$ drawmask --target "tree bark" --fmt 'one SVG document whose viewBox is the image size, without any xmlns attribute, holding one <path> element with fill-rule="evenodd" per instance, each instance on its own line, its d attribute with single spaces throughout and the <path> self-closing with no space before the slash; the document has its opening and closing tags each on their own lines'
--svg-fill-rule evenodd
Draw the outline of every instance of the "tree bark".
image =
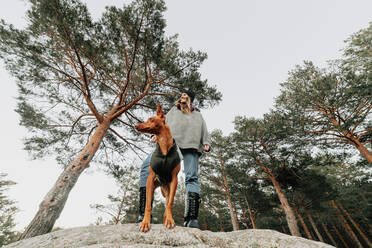
<svg viewBox="0 0 372 248">
<path fill-rule="evenodd" d="M 245 199 L 248 209 L 251 222 L 253 229 L 257 229 L 257 227 L 255 217 L 253 213 L 248 200 L 246 195 L 245 194 Z"/>
<path fill-rule="evenodd" d="M 335 229 L 336 234 L 344 246 L 344 247 L 349 248 L 348 244 L 346 243 L 342 236 L 337 228 L 334 224 L 332 224 L 333 226 L 334 231 Z"/>
<path fill-rule="evenodd" d="M 232 224 L 233 228 L 234 231 L 239 230 L 239 223 L 237 217 L 237 215 L 232 202 L 231 195 L 228 183 L 226 174 L 225 173 L 225 162 L 222 157 L 219 156 L 220 163 L 222 175 L 224 189 L 225 191 L 225 196 L 228 203 L 228 206 L 230 214 Z"/>
<path fill-rule="evenodd" d="M 288 233 L 284 225 L 283 226 L 283 221 L 279 216 L 280 225 L 282 229 L 283 233 L 288 234 Z"/>
<path fill-rule="evenodd" d="M 232 203 L 231 197 L 228 192 L 228 194 L 226 194 L 226 197 L 228 202 L 228 206 L 230 214 L 232 224 L 234 232 L 235 231 L 241 229 L 239 228 L 239 224 L 238 222 L 236 213 Z"/>
<path fill-rule="evenodd" d="M 111 123 L 110 119 L 106 119 L 101 123 L 99 124 L 94 134 L 88 143 L 79 154 L 77 157 L 61 174 L 54 185 L 44 198 L 44 199 L 39 206 L 39 209 L 34 218 L 20 237 L 20 240 L 44 234 L 50 232 L 61 213 L 67 200 L 69 194 L 72 189 L 73 188 L 82 172 L 88 167 L 90 162 L 98 149 L 102 140 L 108 129 Z"/>
<path fill-rule="evenodd" d="M 371 163 L 372 163 L 372 154 L 364 145 L 359 142 L 359 140 L 355 139 L 353 143 L 352 144 L 358 149 L 362 156 L 364 156 L 367 160 L 368 161 Z"/>
<path fill-rule="evenodd" d="M 328 237 L 331 241 L 334 246 L 337 247 L 337 244 L 333 238 L 326 225 L 322 222 L 321 224 L 324 230 Z"/>
<path fill-rule="evenodd" d="M 301 235 L 298 227 L 296 218 L 293 210 L 290 206 L 286 197 L 282 191 L 280 185 L 273 174 L 269 168 L 268 168 L 258 160 L 255 160 L 256 164 L 260 166 L 263 171 L 268 175 L 278 195 L 278 197 L 281 203 L 281 206 L 285 214 L 289 230 L 290 230 L 291 234 L 291 235 L 295 236 L 302 237 Z"/>
<path fill-rule="evenodd" d="M 360 142 L 358 138 L 355 137 L 355 133 L 346 130 L 342 130 L 344 131 L 341 131 L 344 137 L 349 140 L 348 143 L 354 146 L 361 154 L 363 156 L 371 163 L 372 163 L 372 153 Z M 330 114 L 323 111 L 319 111 L 329 118 L 330 122 L 337 128 L 341 127 L 340 126 L 340 122 L 337 120 Z"/>
<path fill-rule="evenodd" d="M 207 220 L 206 215 L 207 212 L 205 208 L 205 204 L 202 204 L 202 209 L 204 213 L 203 216 L 203 230 L 208 230 Z"/>
<path fill-rule="evenodd" d="M 222 221 L 222 216 L 220 212 L 218 210 L 217 213 L 219 217 L 220 232 L 224 232 L 224 229 Z"/>
<path fill-rule="evenodd" d="M 363 248 L 362 244 L 361 244 L 356 235 L 348 223 L 345 218 L 340 212 L 340 211 L 334 201 L 335 200 L 331 200 L 330 203 L 333 208 L 334 208 L 337 213 L 337 215 L 339 219 L 344 225 L 345 228 L 347 232 L 350 236 L 357 246 L 359 248 Z"/>
<path fill-rule="evenodd" d="M 203 230 L 208 230 L 207 219 L 205 215 L 204 214 L 203 223 Z"/>
<path fill-rule="evenodd" d="M 345 210 L 340 202 L 339 204 L 338 204 L 340 208 L 348 218 L 349 220 L 353 225 L 357 231 L 358 231 L 360 235 L 364 240 L 368 246 L 368 247 L 372 248 L 372 244 L 368 238 L 364 233 L 359 226 L 352 218 L 346 209 Z"/>
<path fill-rule="evenodd" d="M 116 216 L 114 219 L 114 223 L 117 224 L 121 221 L 121 218 L 120 218 L 124 205 L 125 198 L 126 192 L 124 191 L 120 204 L 117 215 Z"/>
<path fill-rule="evenodd" d="M 313 237 L 312 237 L 310 232 L 304 220 L 298 210 L 297 207 L 294 207 L 294 210 L 299 219 L 300 222 L 308 238 L 308 239 L 313 240 Z"/>
<path fill-rule="evenodd" d="M 285 214 L 288 225 L 291 235 L 301 237 L 301 235 L 298 227 L 296 218 L 294 213 L 288 202 L 286 197 L 283 193 L 280 186 L 275 177 L 271 174 L 270 173 L 269 177 L 272 182 L 277 193 L 280 201 L 281 202 L 281 206 Z"/>
<path fill-rule="evenodd" d="M 357 210 L 359 214 L 360 217 L 362 218 L 363 224 L 369 227 L 368 231 L 370 234 L 371 236 L 372 234 L 372 226 L 370 223 L 369 225 L 369 220 L 370 219 L 366 218 L 361 209 L 358 208 Z M 366 196 L 363 196 L 363 193 L 362 196 L 364 197 Z"/>
<path fill-rule="evenodd" d="M 304 208 L 304 210 L 308 219 L 309 219 L 309 221 L 311 224 L 319 240 L 319 241 L 324 242 L 324 240 L 317 227 L 312 217 L 307 208 Z"/>
<path fill-rule="evenodd" d="M 242 215 L 245 226 L 246 224 L 247 230 L 250 226 L 250 225 L 246 216 L 246 212 L 243 207 L 243 205 L 241 201 L 239 201 L 239 205 L 242 210 Z"/>
</svg>

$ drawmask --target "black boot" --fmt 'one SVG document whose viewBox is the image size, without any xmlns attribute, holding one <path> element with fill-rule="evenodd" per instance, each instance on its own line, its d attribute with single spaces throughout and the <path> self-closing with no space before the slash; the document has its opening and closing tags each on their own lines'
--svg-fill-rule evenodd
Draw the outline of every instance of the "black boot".
<svg viewBox="0 0 372 248">
<path fill-rule="evenodd" d="M 143 221 L 144 217 L 145 208 L 146 202 L 146 187 L 140 187 L 139 192 L 140 192 L 139 195 L 140 196 L 139 201 L 139 213 L 137 223 L 139 223 Z"/>
<path fill-rule="evenodd" d="M 198 219 L 197 221 L 198 215 L 200 200 L 200 195 L 194 192 L 188 192 L 187 197 L 186 195 L 185 209 L 184 226 L 187 227 L 195 228 L 199 228 Z"/>
</svg>

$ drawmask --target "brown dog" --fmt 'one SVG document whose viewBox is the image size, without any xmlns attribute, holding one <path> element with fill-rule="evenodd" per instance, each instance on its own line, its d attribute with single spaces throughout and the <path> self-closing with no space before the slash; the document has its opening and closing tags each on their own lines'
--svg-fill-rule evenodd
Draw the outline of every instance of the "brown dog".
<svg viewBox="0 0 372 248">
<path fill-rule="evenodd" d="M 165 122 L 165 116 L 160 105 L 157 105 L 157 109 L 156 116 L 149 118 L 146 122 L 138 124 L 136 128 L 139 132 L 153 134 L 156 136 L 157 148 L 153 154 L 151 160 L 149 170 L 150 173 L 146 185 L 146 201 L 144 218 L 140 226 L 140 232 L 146 232 L 150 230 L 151 212 L 151 204 L 154 192 L 157 187 L 161 185 L 161 191 L 166 200 L 166 206 L 163 219 L 163 222 L 167 229 L 173 228 L 175 224 L 172 214 L 173 204 L 177 186 L 178 184 L 178 178 L 177 176 L 180 170 L 180 159 L 177 152 L 177 148 L 172 137 L 169 126 Z"/>
</svg>

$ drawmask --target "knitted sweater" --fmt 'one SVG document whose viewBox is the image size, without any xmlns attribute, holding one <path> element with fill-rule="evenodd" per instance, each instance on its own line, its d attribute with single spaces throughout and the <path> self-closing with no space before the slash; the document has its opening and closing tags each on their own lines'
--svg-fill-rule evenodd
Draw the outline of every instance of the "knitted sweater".
<svg viewBox="0 0 372 248">
<path fill-rule="evenodd" d="M 171 130 L 172 135 L 176 142 L 179 148 L 184 149 L 195 149 L 202 154 L 204 145 L 210 145 L 210 136 L 208 132 L 206 124 L 200 112 L 195 110 L 189 114 L 185 114 L 175 106 L 166 114 L 166 122 L 169 126 Z"/>
</svg>

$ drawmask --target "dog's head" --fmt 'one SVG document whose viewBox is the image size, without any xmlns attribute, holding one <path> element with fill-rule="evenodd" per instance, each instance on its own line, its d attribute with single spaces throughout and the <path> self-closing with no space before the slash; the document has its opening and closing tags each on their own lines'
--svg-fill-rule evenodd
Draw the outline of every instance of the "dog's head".
<svg viewBox="0 0 372 248">
<path fill-rule="evenodd" d="M 139 124 L 134 127 L 140 132 L 143 133 L 155 134 L 159 134 L 160 131 L 163 126 L 164 128 L 165 123 L 165 119 L 166 119 L 161 106 L 158 103 L 157 108 L 156 115 L 152 117 L 151 117 L 145 122 Z"/>
</svg>

